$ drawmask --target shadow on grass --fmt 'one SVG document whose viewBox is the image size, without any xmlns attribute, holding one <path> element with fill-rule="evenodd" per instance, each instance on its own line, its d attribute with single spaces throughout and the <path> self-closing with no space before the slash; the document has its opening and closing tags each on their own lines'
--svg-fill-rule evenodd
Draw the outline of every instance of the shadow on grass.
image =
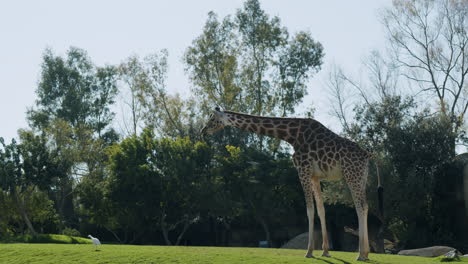
<svg viewBox="0 0 468 264">
<path fill-rule="evenodd" d="M 331 257 L 334 259 L 342 262 L 345 264 L 351 264 L 351 262 L 346 261 L 335 257 Z"/>
<path fill-rule="evenodd" d="M 326 263 L 331 264 L 336 264 L 336 262 L 333 262 L 328 259 L 333 259 L 339 261 L 340 261 L 344 264 L 353 264 L 350 262 L 346 261 L 339 258 L 333 257 L 313 257 L 317 260 L 320 260 Z"/>
<path fill-rule="evenodd" d="M 320 260 L 326 263 L 333 264 L 337 264 L 330 261 L 323 257 L 314 257 L 315 259 Z"/>
<path fill-rule="evenodd" d="M 333 262 L 327 259 L 334 259 L 334 260 L 342 262 L 344 264 L 351 264 L 353 263 L 336 257 L 332 257 L 328 258 L 324 257 L 315 257 L 315 259 L 320 260 L 326 263 L 331 264 L 336 264 L 336 262 Z M 369 260 L 360 262 L 361 263 L 363 263 L 378 264 L 382 262 L 380 262 L 373 260 Z"/>
</svg>

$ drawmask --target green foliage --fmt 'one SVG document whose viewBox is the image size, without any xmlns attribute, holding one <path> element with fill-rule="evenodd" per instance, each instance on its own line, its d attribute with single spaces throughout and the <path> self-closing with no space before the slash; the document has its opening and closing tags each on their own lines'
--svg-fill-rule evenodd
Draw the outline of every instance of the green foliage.
<svg viewBox="0 0 468 264">
<path fill-rule="evenodd" d="M 71 228 L 65 228 L 62 232 L 62 234 L 68 236 L 72 236 L 79 237 L 81 235 L 79 231 L 75 229 Z"/>
<path fill-rule="evenodd" d="M 0 181 L 2 190 L 12 191 L 18 186 L 22 186 L 26 185 L 22 171 L 21 164 L 20 151 L 18 145 L 14 139 L 12 141 L 9 145 L 5 144 L 4 139 L 0 137 L 0 144 L 2 145 L 2 149 L 0 149 Z"/>
<path fill-rule="evenodd" d="M 455 153 L 454 144 L 456 136 L 452 131 L 449 120 L 440 115 L 430 115 L 427 111 L 417 112 L 416 107 L 412 100 L 399 97 L 386 97 L 382 103 L 376 103 L 356 108 L 356 116 L 355 121 L 348 132 L 349 136 L 376 152 L 378 157 L 377 161 L 383 181 L 385 192 L 384 206 L 386 213 L 386 221 L 388 230 L 400 241 L 400 246 L 411 248 L 429 244 L 435 244 L 454 243 L 454 229 L 443 219 L 447 219 L 446 213 L 455 210 L 452 203 L 443 203 L 444 199 L 438 199 L 442 187 L 452 180 L 448 180 L 447 169 L 451 163 Z M 349 199 L 348 194 L 340 196 L 330 195 L 330 193 L 346 193 L 344 183 L 328 183 L 325 193 L 328 202 L 336 202 L 343 203 Z M 368 190 L 371 211 L 377 216 L 375 191 L 377 186 L 375 171 L 371 170 L 369 179 Z"/>
<path fill-rule="evenodd" d="M 276 16 L 271 17 L 262 9 L 258 0 L 248 0 L 234 15 L 225 17 L 221 21 L 213 11 L 209 13 L 202 34 L 193 41 L 191 46 L 187 48 L 184 57 L 187 71 L 194 86 L 193 90 L 202 115 L 207 117 L 215 106 L 220 106 L 224 109 L 261 115 L 286 116 L 295 113 L 295 107 L 301 102 L 307 93 L 306 84 L 310 77 L 320 70 L 324 54 L 322 45 L 313 39 L 310 33 L 301 31 L 291 36 L 286 28 L 281 25 L 280 19 Z M 225 145 L 229 144 L 240 145 L 247 145 L 256 144 L 258 148 L 270 147 L 273 151 L 277 151 L 279 145 L 278 141 L 269 142 L 262 137 L 240 131 L 236 129 L 226 129 L 214 137 L 214 141 L 218 151 L 222 152 Z"/>
<path fill-rule="evenodd" d="M 114 101 L 117 90 L 115 82 L 116 71 L 112 66 L 98 67 L 95 66 L 84 50 L 72 47 L 68 50 L 66 58 L 54 55 L 53 51 L 48 49 L 44 52 L 41 75 L 38 88 L 36 92 L 38 96 L 37 105 L 37 109 L 30 109 L 28 112 L 28 117 L 33 127 L 42 128 L 46 128 L 53 119 L 62 119 L 69 123 L 74 127 L 80 125 L 85 125 L 93 129 L 100 137 L 105 127 L 109 125 L 113 117 L 109 107 Z"/>
<path fill-rule="evenodd" d="M 267 152 L 258 150 L 254 148 L 242 148 L 226 145 L 227 156 L 220 156 L 216 158 L 220 164 L 216 169 L 217 182 L 219 190 L 215 192 L 217 199 L 220 203 L 228 203 L 227 209 L 222 216 L 224 221 L 229 221 L 230 217 L 238 215 L 245 218 L 250 218 L 259 224 L 264 232 L 262 239 L 268 240 L 271 245 L 272 239 L 271 231 L 278 227 L 296 224 L 297 219 L 295 209 L 303 206 L 303 200 L 302 191 L 297 177 L 297 173 L 291 162 L 289 155 L 280 154 L 276 157 Z M 219 204 L 217 207 L 223 208 L 224 204 Z"/>
<path fill-rule="evenodd" d="M 131 56 L 119 65 L 119 76 L 123 83 L 122 92 L 127 91 L 129 99 L 124 102 L 129 106 L 130 113 L 131 129 L 127 128 L 127 134 L 132 135 L 136 135 L 144 122 L 144 127 L 153 129 L 161 136 L 167 136 L 172 138 L 189 136 L 192 139 L 198 136 L 198 132 L 201 128 L 198 124 L 196 107 L 193 100 L 181 98 L 178 94 L 172 95 L 167 93 L 166 88 L 166 84 L 168 68 L 168 51 L 164 49 L 159 52 L 150 54 L 141 59 L 136 56 Z"/>
<path fill-rule="evenodd" d="M 22 164 L 25 176 L 25 184 L 32 184 L 39 187 L 41 190 L 50 192 L 53 187 L 54 183 L 65 176 L 63 172 L 63 167 L 67 167 L 66 160 L 59 156 L 58 151 L 47 147 L 47 139 L 45 135 L 35 135 L 32 131 L 20 130 L 19 134 L 21 142 L 20 147 L 21 157 L 23 161 Z"/>
<path fill-rule="evenodd" d="M 0 193 L 0 212 L 11 212 L 7 214 L 5 213 L 0 214 L 0 240 L 6 241 L 13 237 L 16 233 L 16 230 L 12 223 L 17 223 L 21 221 L 20 217 L 16 212 L 16 206 L 10 194 L 2 190 Z"/>
<path fill-rule="evenodd" d="M 29 186 L 20 194 L 24 202 L 26 209 L 30 215 L 32 222 L 39 226 L 41 230 L 48 231 L 55 231 L 55 227 L 59 222 L 59 220 L 54 207 L 53 201 L 49 199 L 48 195 L 44 192 L 38 190 L 34 186 Z"/>
<path fill-rule="evenodd" d="M 117 76 L 117 69 L 112 66 L 97 67 L 83 49 L 71 47 L 67 52 L 65 57 L 55 55 L 51 49 L 44 51 L 40 77 L 36 93 L 38 97 L 34 106 L 28 110 L 28 117 L 32 131 L 25 130 L 20 132 L 20 136 L 23 152 L 26 184 L 32 184 L 47 192 L 49 197 L 53 200 L 62 222 L 58 229 L 77 224 L 74 203 L 74 189 L 81 178 L 89 174 L 103 173 L 105 157 L 103 150 L 107 144 L 111 144 L 118 139 L 114 129 L 109 127 L 115 114 L 110 110 L 117 92 L 116 80 Z"/>
<path fill-rule="evenodd" d="M 250 238 L 241 238 L 245 244 L 265 238 L 277 247 L 287 238 L 275 239 L 275 230 L 288 232 L 288 226 L 305 230 L 305 216 L 303 194 L 289 155 L 280 148 L 278 142 L 249 137 L 245 132 L 229 128 L 210 139 L 214 144 L 197 141 L 201 118 L 215 105 L 231 110 L 263 115 L 286 116 L 295 113 L 295 109 L 307 93 L 307 82 L 321 67 L 324 54 L 322 45 L 313 39 L 311 33 L 302 31 L 290 35 L 278 17 L 269 15 L 262 9 L 258 0 L 248 0 L 233 14 L 220 19 L 211 11 L 202 32 L 187 49 L 183 59 L 194 88 L 194 97 L 167 94 L 168 52 L 163 50 L 140 59 L 134 55 L 118 66 L 96 66 L 84 50 L 71 47 L 63 58 L 48 49 L 44 52 L 35 105 L 27 111 L 31 129 L 19 131 L 19 142 L 13 141 L 8 145 L 0 138 L 0 234 L 2 240 L 10 240 L 16 236 L 29 233 L 59 233 L 77 235 L 91 231 L 100 237 L 125 243 L 153 243 L 180 244 L 211 234 L 202 243 L 228 244 L 231 233 L 245 228 Z M 453 60 L 441 60 L 446 54 L 440 53 L 430 55 L 428 65 L 417 64 L 416 71 L 436 62 L 434 69 L 446 69 L 432 76 L 449 76 L 425 81 L 434 85 L 433 92 L 444 91 L 439 96 L 441 115 L 419 110 L 412 99 L 390 96 L 391 87 L 380 87 L 383 101 L 355 108 L 355 119 L 345 134 L 375 152 L 386 191 L 385 203 L 387 228 L 405 248 L 440 243 L 466 244 L 457 232 L 454 197 L 449 194 L 457 183 L 452 160 L 455 154 L 455 142 L 461 142 L 466 132 L 462 129 L 466 86 L 463 73 L 458 81 L 462 54 Z M 168 261 L 191 262 L 206 262 L 206 254 L 216 254 L 208 259 L 213 262 L 240 262 L 246 260 L 265 262 L 302 262 L 302 252 L 290 251 L 269 251 L 238 249 L 222 249 L 221 253 L 211 249 L 188 249 L 186 254 L 178 248 L 129 248 L 130 258 L 118 247 L 110 247 L 100 262 L 165 261 L 163 253 L 173 252 Z M 111 126 L 114 114 L 111 110 L 118 88 L 130 90 L 129 102 L 132 118 L 128 136 L 119 142 L 119 136 Z M 352 205 L 348 189 L 343 182 L 323 183 L 327 203 Z M 18 241 L 49 243 L 90 242 L 54 235 L 24 236 Z M 368 192 L 371 214 L 376 215 L 375 170 L 371 166 Z M 97 255 L 85 254 L 77 247 L 68 252 L 59 262 L 75 254 L 72 261 L 92 259 Z M 397 14 L 412 17 L 412 2 L 396 1 Z M 348 207 L 336 206 L 331 212 L 344 218 L 351 218 Z M 8 261 L 24 262 L 25 255 L 16 253 L 13 244 Z M 381 262 L 396 261 L 404 263 L 405 258 L 385 256 Z M 450 12 L 462 6 L 457 4 L 440 10 Z M 455 35 L 465 38 L 467 32 L 457 31 Z M 340 259 L 328 259 L 324 262 L 348 262 Z M 459 17 L 442 14 L 444 19 L 453 18 L 457 21 Z M 333 223 L 348 223 L 348 219 L 341 219 Z M 425 262 L 411 257 L 412 263 Z M 412 61 L 401 60 L 412 68 Z M 372 82 L 384 82 L 389 81 L 376 78 Z M 47 257 L 55 256 L 46 248 Z M 352 262 L 353 256 L 341 255 Z M 418 76 L 407 75 L 414 82 Z M 194 230 L 196 225 L 205 229 Z"/>
<path fill-rule="evenodd" d="M 26 225 L 29 231 L 33 234 L 36 232 L 31 222 L 43 223 L 48 220 L 54 218 L 55 215 L 51 204 L 47 196 L 37 190 L 35 184 L 43 184 L 42 179 L 37 177 L 32 177 L 31 167 L 27 166 L 27 156 L 22 154 L 26 152 L 22 145 L 18 145 L 14 139 L 11 144 L 6 145 L 1 137 L 0 142 L 3 146 L 0 150 L 0 178 L 1 182 L 0 189 L 2 193 L 2 201 L 5 207 L 11 209 L 10 214 L 2 218 L 3 228 L 0 232 L 7 236 L 11 235 L 12 229 L 7 226 L 16 220 L 20 227 L 16 232 L 23 232 L 23 226 Z"/>
<path fill-rule="evenodd" d="M 38 190 L 32 186 L 28 186 L 27 188 L 17 193 L 18 197 L 22 201 L 22 205 L 27 213 L 28 217 L 34 226 L 39 230 L 50 232 L 56 231 L 56 227 L 59 223 L 58 217 L 53 206 L 53 202 L 48 198 L 47 194 Z M 4 191 L 0 191 L 0 209 L 4 212 L 8 212 L 8 214 L 3 214 L 0 217 L 0 240 L 8 240 L 18 234 L 24 233 L 25 225 L 24 220 L 21 214 L 21 209 L 19 208 L 18 199 L 13 196 L 12 193 Z"/>
<path fill-rule="evenodd" d="M 281 26 L 280 19 L 276 16 L 272 18 L 261 9 L 259 1 L 255 0 L 249 0 L 244 3 L 244 7 L 238 10 L 233 17 L 227 16 L 220 22 L 215 13 L 210 12 L 202 34 L 192 42 L 192 46 L 187 49 L 184 59 L 191 79 L 195 86 L 195 93 L 200 96 L 202 110 L 206 113 L 214 104 L 230 110 L 248 112 L 261 115 L 268 114 L 278 114 L 283 116 L 294 112 L 294 107 L 301 102 L 307 92 L 305 84 L 310 76 L 315 72 L 319 70 L 322 63 L 323 51 L 321 44 L 313 40 L 310 33 L 301 31 L 290 38 L 287 29 Z"/>
<path fill-rule="evenodd" d="M 13 239 L 14 242 L 19 243 L 36 243 L 45 244 L 43 243 L 50 244 L 91 244 L 91 240 L 86 238 L 79 237 L 79 233 L 78 232 L 78 236 L 73 236 L 64 234 L 62 235 L 54 234 L 50 234 L 28 235 L 18 236 Z"/>
<path fill-rule="evenodd" d="M 200 211 L 204 205 L 201 201 L 209 173 L 211 158 L 211 149 L 203 142 L 193 142 L 187 138 L 178 138 L 174 140 L 167 138 L 157 139 L 151 131 L 145 130 L 141 136 L 126 139 L 119 145 L 115 145 L 109 150 L 110 160 L 110 175 L 106 189 L 106 196 L 115 208 L 113 212 L 122 228 L 129 232 L 133 232 L 136 237 L 144 235 L 149 230 L 156 232 L 162 231 L 165 237 L 166 243 L 170 243 L 169 231 L 181 228 L 180 235 L 184 233 L 188 227 L 198 219 Z M 142 230 L 140 226 L 146 226 L 148 230 Z M 181 237 L 177 237 L 177 244 Z"/>
</svg>

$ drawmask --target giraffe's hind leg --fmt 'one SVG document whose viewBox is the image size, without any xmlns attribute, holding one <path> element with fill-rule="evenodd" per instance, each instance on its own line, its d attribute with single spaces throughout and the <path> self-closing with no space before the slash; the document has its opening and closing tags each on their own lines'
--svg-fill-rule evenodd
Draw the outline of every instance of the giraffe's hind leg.
<svg viewBox="0 0 468 264">
<path fill-rule="evenodd" d="M 328 257 L 332 256 L 329 253 L 329 246 L 328 235 L 326 225 L 325 209 L 321 192 L 320 181 L 318 177 L 313 177 L 312 179 L 312 183 L 317 210 L 320 220 L 321 224 L 322 238 L 322 247 L 323 251 L 322 256 Z"/>
<path fill-rule="evenodd" d="M 366 196 L 367 168 L 367 162 L 362 162 L 364 163 L 356 165 L 350 169 L 344 169 L 344 175 L 345 179 L 350 189 L 354 202 L 358 218 L 359 226 L 359 255 L 357 260 L 362 261 L 368 260 L 368 257 L 370 249 L 369 247 L 367 219 L 368 215 L 368 206 Z"/>
</svg>

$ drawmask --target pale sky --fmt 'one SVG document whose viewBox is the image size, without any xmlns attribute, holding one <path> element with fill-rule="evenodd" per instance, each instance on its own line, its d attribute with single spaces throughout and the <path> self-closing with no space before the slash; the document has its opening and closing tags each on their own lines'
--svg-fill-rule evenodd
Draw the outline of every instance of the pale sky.
<svg viewBox="0 0 468 264">
<path fill-rule="evenodd" d="M 78 47 L 87 51 L 95 65 L 117 64 L 134 53 L 141 57 L 165 48 L 169 50 L 169 71 L 167 86 L 170 93 L 189 94 L 190 86 L 181 58 L 185 50 L 196 37 L 200 35 L 209 11 L 214 11 L 220 18 L 233 13 L 243 6 L 243 0 L 213 0 L 129 1 L 105 0 L 93 1 L 89 0 L 73 1 L 53 0 L 41 1 L 12 1 L 0 0 L 0 136 L 8 141 L 17 136 L 17 129 L 27 127 L 25 110 L 33 105 L 40 71 L 41 57 L 46 47 L 52 48 L 57 55 L 64 55 L 70 46 Z M 302 30 L 310 31 L 314 39 L 322 43 L 326 55 L 322 71 L 313 77 L 308 88 L 309 94 L 305 99 L 303 105 L 313 104 L 316 109 L 316 119 L 335 130 L 339 130 L 336 120 L 331 117 L 328 97 L 324 84 L 328 69 L 332 63 L 342 66 L 347 70 L 356 71 L 360 66 L 362 59 L 373 49 L 382 49 L 385 41 L 381 25 L 377 16 L 379 9 L 391 4 L 390 0 L 261 0 L 262 8 L 270 15 L 279 16 L 283 25 L 292 33 Z"/>
</svg>

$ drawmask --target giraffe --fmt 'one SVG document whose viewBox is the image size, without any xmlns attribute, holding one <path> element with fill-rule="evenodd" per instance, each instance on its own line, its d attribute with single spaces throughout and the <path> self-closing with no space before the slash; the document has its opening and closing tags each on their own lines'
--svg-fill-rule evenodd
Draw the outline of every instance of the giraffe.
<svg viewBox="0 0 468 264">
<path fill-rule="evenodd" d="M 202 131 L 202 135 L 211 134 L 227 126 L 232 126 L 249 132 L 280 139 L 291 144 L 294 150 L 293 163 L 298 173 L 305 197 L 309 228 L 308 247 L 305 257 L 309 258 L 313 257 L 314 243 L 313 239 L 314 225 L 314 200 L 317 207 L 317 212 L 321 223 L 323 256 L 330 257 L 328 236 L 326 227 L 325 210 L 320 185 L 320 180 L 337 180 L 344 178 L 351 192 L 359 222 L 359 255 L 357 259 L 361 261 L 368 260 L 369 248 L 367 221 L 368 207 L 365 190 L 368 172 L 368 162 L 373 155 L 361 148 L 355 143 L 334 133 L 316 120 L 308 118 L 289 118 L 267 117 L 251 115 L 229 111 L 222 111 L 217 107 Z M 382 190 L 379 179 L 379 201 L 382 196 Z"/>
</svg>

